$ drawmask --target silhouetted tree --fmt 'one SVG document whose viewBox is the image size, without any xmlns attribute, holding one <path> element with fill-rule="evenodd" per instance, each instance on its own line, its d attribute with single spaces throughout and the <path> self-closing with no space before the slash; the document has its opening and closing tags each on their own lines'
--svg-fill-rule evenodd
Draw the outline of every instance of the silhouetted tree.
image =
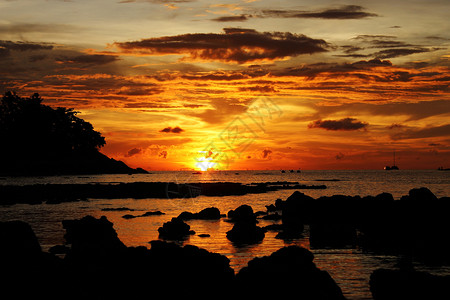
<svg viewBox="0 0 450 300">
<path fill-rule="evenodd" d="M 14 93 L 8 92 L 2 97 L 0 108 L 0 139 L 2 146 L 0 151 L 3 159 L 9 159 L 26 155 L 39 156 L 40 159 L 61 157 L 76 153 L 81 154 L 92 151 L 96 151 L 105 144 L 105 139 L 100 133 L 94 130 L 92 125 L 76 116 L 79 112 L 69 109 L 61 107 L 55 108 L 42 104 L 42 98 L 36 93 L 28 98 L 24 98 L 20 97 Z"/>
<path fill-rule="evenodd" d="M 8 169 L 26 162 L 47 161 L 52 161 L 92 155 L 97 155 L 99 148 L 105 145 L 105 138 L 98 132 L 94 130 L 92 125 L 77 116 L 78 112 L 70 108 L 59 107 L 55 108 L 42 104 L 42 98 L 36 93 L 28 98 L 23 98 L 11 92 L 6 92 L 1 100 L 0 107 L 0 167 Z"/>
</svg>

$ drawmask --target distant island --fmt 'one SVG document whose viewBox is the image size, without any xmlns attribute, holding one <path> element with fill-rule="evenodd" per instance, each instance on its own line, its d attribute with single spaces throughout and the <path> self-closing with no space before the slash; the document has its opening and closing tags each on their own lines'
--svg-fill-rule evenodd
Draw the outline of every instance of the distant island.
<svg viewBox="0 0 450 300">
<path fill-rule="evenodd" d="M 42 104 L 42 98 L 36 93 L 28 98 L 23 98 L 11 92 L 6 92 L 0 102 L 0 139 L 1 143 L 0 152 L 0 176 L 35 176 L 58 175 L 109 174 L 126 174 L 149 173 L 141 168 L 134 169 L 128 166 L 123 162 L 110 158 L 98 151 L 106 144 L 105 138 L 99 132 L 95 131 L 91 124 L 76 116 L 78 112 L 70 108 L 59 107 L 55 108 Z"/>
</svg>

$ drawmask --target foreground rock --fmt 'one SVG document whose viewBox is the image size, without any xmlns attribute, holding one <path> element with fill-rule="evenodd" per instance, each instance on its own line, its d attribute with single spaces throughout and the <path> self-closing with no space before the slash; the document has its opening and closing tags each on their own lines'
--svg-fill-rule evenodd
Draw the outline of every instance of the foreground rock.
<svg viewBox="0 0 450 300">
<path fill-rule="evenodd" d="M 307 299 L 342 299 L 340 290 L 326 272 L 318 270 L 312 262 L 312 254 L 307 250 L 297 247 L 284 248 L 267 257 L 252 260 L 236 277 L 227 257 L 190 245 L 182 246 L 162 241 L 152 241 L 150 249 L 143 247 L 127 247 L 120 241 L 112 224 L 105 217 L 97 218 L 87 216 L 81 219 L 64 221 L 65 237 L 69 246 L 59 246 L 65 251 L 54 251 L 60 253 L 67 253 L 63 260 L 47 253 L 43 253 L 31 228 L 24 222 L 12 222 L 0 223 L 0 238 L 3 243 L 0 249 L 0 263 L 2 267 L 2 274 L 8 274 L 2 281 L 2 293 L 17 298 L 59 298 L 70 291 L 70 298 L 95 299 L 119 298 L 137 299 L 156 291 L 166 294 L 170 294 L 170 298 L 193 297 L 197 299 L 210 299 L 218 296 L 210 291 L 220 291 L 220 297 L 226 298 L 261 295 L 292 295 L 300 292 Z"/>
<path fill-rule="evenodd" d="M 194 296 L 206 299 L 209 293 L 205 287 L 223 290 L 233 284 L 234 272 L 230 267 L 228 258 L 219 254 L 212 253 L 194 246 L 181 246 L 161 241 L 151 241 L 151 250 L 144 247 L 126 247 L 119 239 L 111 223 L 105 217 L 97 218 L 88 216 L 81 219 L 64 221 L 66 232 L 65 238 L 70 247 L 59 246 L 66 255 L 64 259 L 42 252 L 36 237 L 28 224 L 21 222 L 12 222 L 0 223 L 0 236 L 2 244 L 0 248 L 0 264 L 2 268 L 2 294 L 13 296 L 18 299 L 25 298 L 38 298 L 43 295 L 47 298 L 59 298 L 70 290 L 70 297 L 92 299 L 96 298 L 103 299 L 108 298 L 115 299 L 119 297 L 135 299 L 156 290 L 170 292 L 170 296 L 179 297 Z"/>
<path fill-rule="evenodd" d="M 450 284 L 450 276 L 437 276 L 424 272 L 420 272 L 412 270 L 396 270 L 378 269 L 371 274 L 370 281 L 370 287 L 374 300 L 387 300 L 410 299 L 450 299 L 450 292 L 449 288 Z"/>
<path fill-rule="evenodd" d="M 314 257 L 312 253 L 306 249 L 296 246 L 288 246 L 280 249 L 269 256 L 265 256 L 260 258 L 255 258 L 248 263 L 248 266 L 240 270 L 236 277 L 238 286 L 244 290 L 243 296 L 250 296 L 253 298 L 275 296 L 280 299 L 285 297 L 289 298 L 296 294 L 302 299 L 316 300 L 321 299 L 345 299 L 341 290 L 328 273 L 317 268 L 313 262 Z"/>
</svg>

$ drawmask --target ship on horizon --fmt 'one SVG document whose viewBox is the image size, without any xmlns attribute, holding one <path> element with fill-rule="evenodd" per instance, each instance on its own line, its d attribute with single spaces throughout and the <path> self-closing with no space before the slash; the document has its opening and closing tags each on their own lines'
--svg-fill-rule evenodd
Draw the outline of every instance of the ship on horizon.
<svg viewBox="0 0 450 300">
<path fill-rule="evenodd" d="M 393 153 L 393 165 L 391 166 L 386 166 L 385 165 L 384 170 L 399 170 L 399 167 L 396 165 L 395 160 L 395 150 Z"/>
</svg>

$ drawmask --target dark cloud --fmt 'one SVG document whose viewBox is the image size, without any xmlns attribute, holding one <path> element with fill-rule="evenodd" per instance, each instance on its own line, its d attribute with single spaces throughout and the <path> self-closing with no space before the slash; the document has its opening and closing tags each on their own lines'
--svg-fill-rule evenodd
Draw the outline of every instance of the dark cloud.
<svg viewBox="0 0 450 300">
<path fill-rule="evenodd" d="M 41 61 L 47 58 L 49 56 L 45 54 L 39 54 L 37 55 L 33 55 L 29 57 L 29 61 L 32 62 L 36 62 Z"/>
<path fill-rule="evenodd" d="M 65 24 L 48 24 L 26 23 L 12 23 L 8 24 L 0 24 L 0 34 L 11 34 L 18 35 L 26 33 L 32 33 L 36 32 L 41 33 L 66 33 L 70 32 L 74 33 L 79 32 L 82 28 L 77 26 Z"/>
<path fill-rule="evenodd" d="M 371 35 L 366 34 L 362 35 L 358 35 L 352 39 L 357 40 L 362 40 L 366 42 L 369 42 L 373 40 L 386 39 L 396 39 L 397 37 L 398 36 L 390 35 Z"/>
<path fill-rule="evenodd" d="M 213 21 L 222 22 L 238 22 L 247 21 L 251 16 L 243 14 L 242 15 L 232 16 L 224 16 L 212 19 Z"/>
<path fill-rule="evenodd" d="M 322 73 L 327 73 L 331 76 L 335 76 L 341 74 L 347 76 L 354 72 L 365 70 L 369 70 L 376 67 L 389 67 L 393 65 L 389 60 L 373 59 L 371 60 L 363 60 L 352 63 L 344 63 L 340 64 L 336 63 L 320 63 L 305 65 L 300 66 L 302 67 L 292 67 L 286 68 L 282 70 L 274 71 L 270 74 L 277 76 L 303 76 L 307 77 L 311 79 Z"/>
<path fill-rule="evenodd" d="M 165 90 L 156 84 L 148 83 L 144 86 L 127 87 L 124 89 L 122 88 L 119 92 L 115 93 L 119 95 L 136 96 L 145 96 L 157 94 L 161 93 Z M 148 103 L 136 103 L 139 104 L 143 104 L 147 106 L 139 106 L 142 107 L 148 107 Z M 159 104 L 153 103 L 151 104 L 155 105 Z"/>
<path fill-rule="evenodd" d="M 327 51 L 328 43 L 321 39 L 313 39 L 301 34 L 295 34 L 287 32 L 266 32 L 262 33 L 252 29 L 234 28 L 224 28 L 224 33 L 200 33 L 144 39 L 139 41 L 125 42 L 118 42 L 114 44 L 125 53 L 133 53 L 143 55 L 160 55 L 177 54 L 186 55 L 185 58 L 207 60 L 245 63 L 260 60 L 275 60 L 303 54 L 313 54 Z"/>
<path fill-rule="evenodd" d="M 264 149 L 262 152 L 262 155 L 263 159 L 270 159 L 270 154 L 274 153 L 272 151 L 268 149 Z"/>
<path fill-rule="evenodd" d="M 70 64 L 89 65 L 101 65 L 113 62 L 118 60 L 120 59 L 116 56 L 112 55 L 94 54 L 85 54 L 87 55 L 82 55 L 71 57 L 61 57 L 56 60 L 60 63 Z"/>
<path fill-rule="evenodd" d="M 388 126 L 387 127 L 387 128 L 392 130 L 393 129 L 400 129 L 405 127 L 405 125 L 400 124 L 396 123 L 394 123 Z"/>
<path fill-rule="evenodd" d="M 378 52 L 372 54 L 371 56 L 373 56 L 381 59 L 392 58 L 409 55 L 413 54 L 420 53 L 430 52 L 430 49 L 426 48 L 392 48 L 394 49 L 390 49 L 382 50 Z"/>
<path fill-rule="evenodd" d="M 418 139 L 422 138 L 441 137 L 450 137 L 450 124 L 445 125 L 437 126 L 429 126 L 424 128 L 414 129 L 410 129 L 400 132 L 392 134 L 390 136 L 392 140 Z"/>
<path fill-rule="evenodd" d="M 345 156 L 343 153 L 339 152 L 335 157 L 336 160 L 340 160 L 344 158 Z"/>
<path fill-rule="evenodd" d="M 346 5 L 335 8 L 330 8 L 319 11 L 309 11 L 287 10 L 266 10 L 262 11 L 262 17 L 294 18 L 308 18 L 331 19 L 338 19 L 342 20 L 349 19 L 360 19 L 370 17 L 374 17 L 378 16 L 377 14 L 366 12 L 362 6 L 352 5 Z"/>
<path fill-rule="evenodd" d="M 142 149 L 138 148 L 132 148 L 134 149 L 130 149 L 125 155 L 125 157 L 130 157 L 138 154 L 142 152 Z"/>
<path fill-rule="evenodd" d="M 258 86 L 253 86 L 241 87 L 240 86 L 239 91 L 247 91 L 263 93 L 272 93 L 276 92 L 275 88 L 272 86 L 266 85 L 262 86 L 256 85 Z"/>
<path fill-rule="evenodd" d="M 312 117 L 317 118 L 326 118 L 327 116 L 342 112 L 350 114 L 369 114 L 373 116 L 407 116 L 406 122 L 421 120 L 429 117 L 442 115 L 450 113 L 450 107 L 447 100 L 436 100 L 432 101 L 425 101 L 406 103 L 399 102 L 378 104 L 360 103 L 352 103 L 340 105 L 327 106 L 321 105 L 312 105 L 312 108 L 318 112 Z M 399 128 L 400 123 L 396 125 L 392 123 L 393 128 Z"/>
<path fill-rule="evenodd" d="M 158 154 L 158 157 L 166 159 L 168 154 L 168 152 L 164 150 L 162 151 Z"/>
<path fill-rule="evenodd" d="M 326 130 L 339 131 L 352 131 L 361 129 L 365 129 L 368 125 L 368 123 L 363 122 L 356 120 L 358 119 L 350 118 L 343 118 L 345 119 L 337 120 L 318 120 L 314 121 L 308 125 L 308 128 L 321 128 Z"/>
<path fill-rule="evenodd" d="M 344 53 L 340 55 L 334 55 L 341 57 L 351 57 L 355 58 L 362 57 L 373 57 L 381 59 L 394 58 L 413 54 L 430 52 L 443 49 L 444 48 L 431 47 L 408 43 L 403 41 L 397 40 L 397 36 L 389 35 L 359 35 L 351 39 L 356 42 L 356 45 L 350 45 L 340 46 Z M 375 52 L 371 49 L 383 49 Z M 361 53 L 364 49 L 367 53 Z M 370 52 L 366 51 L 370 50 Z"/>
<path fill-rule="evenodd" d="M 167 127 L 161 130 L 160 131 L 160 132 L 167 133 L 174 133 L 178 134 L 184 131 L 183 129 L 177 126 L 178 127 L 171 128 L 173 127 Z"/>
<path fill-rule="evenodd" d="M 21 41 L 17 42 L 10 41 L 4 40 L 0 40 L 0 58 L 9 56 L 12 50 L 13 51 L 21 51 L 19 52 L 28 51 L 49 50 L 53 49 L 53 45 L 52 44 L 44 43 L 22 42 Z"/>
<path fill-rule="evenodd" d="M 364 48 L 358 46 L 350 45 L 344 45 L 339 47 L 342 49 L 343 49 L 344 53 L 351 54 L 355 53 L 357 51 L 363 50 Z"/>
<path fill-rule="evenodd" d="M 217 71 L 213 73 L 203 74 L 205 73 L 195 74 L 187 74 L 182 76 L 182 78 L 190 80 L 215 80 L 219 81 L 226 80 L 226 81 L 231 80 L 237 80 L 246 79 L 250 77 L 251 76 L 249 76 L 243 72 L 234 72 L 232 73 L 220 71 Z"/>
</svg>

